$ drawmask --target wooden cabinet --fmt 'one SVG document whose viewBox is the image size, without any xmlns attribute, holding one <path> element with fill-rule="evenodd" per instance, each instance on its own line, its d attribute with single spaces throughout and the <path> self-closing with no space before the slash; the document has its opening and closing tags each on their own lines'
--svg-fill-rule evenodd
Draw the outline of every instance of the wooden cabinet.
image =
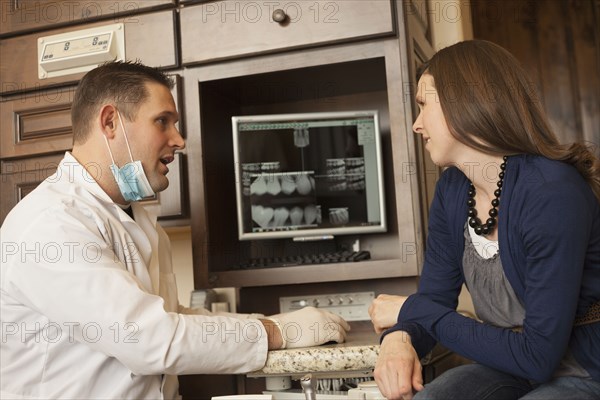
<svg viewBox="0 0 600 400">
<path fill-rule="evenodd" d="M 198 4 L 183 8 L 181 12 L 182 46 L 182 62 L 186 64 L 261 54 L 271 52 L 352 40 L 394 35 L 396 31 L 393 9 L 393 2 L 385 0 L 372 1 L 354 0 L 347 0 L 335 2 L 325 1 L 243 2 L 231 0 Z"/>
<path fill-rule="evenodd" d="M 404 8 L 401 2 L 346 2 L 338 2 L 350 18 L 337 26 L 305 26 L 303 34 L 286 33 L 286 29 L 295 29 L 291 24 L 283 27 L 269 22 L 253 24 L 256 34 L 241 30 L 251 28 L 251 24 L 240 22 L 245 28 L 224 23 L 222 28 L 237 34 L 237 43 L 227 43 L 228 50 L 211 47 L 199 40 L 201 27 L 187 28 L 192 20 L 202 21 L 202 5 L 182 9 L 182 44 L 185 63 L 228 58 L 227 62 L 218 62 L 185 68 L 186 124 L 195 284 L 197 288 L 230 286 L 248 288 L 268 286 L 371 281 L 384 279 L 391 283 L 410 277 L 412 284 L 404 286 L 407 292 L 414 291 L 424 245 L 423 203 L 423 162 L 415 136 L 412 132 L 415 46 L 409 45 L 415 38 L 406 30 Z M 388 229 L 386 233 L 345 237 L 340 236 L 327 243 L 294 243 L 289 239 L 239 241 L 237 234 L 235 184 L 231 116 L 245 115 L 353 110 L 374 109 L 379 110 L 384 164 L 384 181 Z M 293 245 L 295 251 L 315 253 L 331 247 L 341 248 L 358 239 L 361 248 L 371 252 L 371 261 L 244 270 L 238 266 L 258 254 L 285 256 Z M 432 53 L 430 45 L 420 44 L 420 54 L 423 59 Z M 424 37 L 423 23 L 418 21 L 419 34 Z M 378 22 L 361 24 L 359 16 L 364 16 L 365 20 Z M 368 28 L 374 36 L 365 39 Z M 244 41 L 252 42 L 253 46 L 243 46 Z M 420 17 L 413 13 L 407 19 Z M 222 8 L 230 2 L 220 2 Z"/>
<path fill-rule="evenodd" d="M 119 18 L 113 20 L 90 23 L 83 26 L 77 26 L 32 33 L 0 40 L 0 59 L 2 59 L 2 73 L 0 89 L 0 94 L 4 95 L 31 91 L 77 83 L 85 73 L 74 74 L 46 79 L 38 79 L 38 60 L 37 39 L 41 37 L 80 30 L 85 28 L 108 25 L 116 23 L 124 23 L 125 33 L 125 55 L 128 60 L 139 60 L 147 65 L 165 68 L 173 68 L 178 66 L 175 15 L 175 11 L 169 10 L 151 13 Z"/>
<path fill-rule="evenodd" d="M 0 195 L 2 200 L 0 203 L 0 223 L 2 222 L 10 210 L 24 197 L 36 187 L 45 179 L 53 174 L 56 170 L 59 164 L 61 157 L 55 155 L 14 161 L 0 161 Z"/>
<path fill-rule="evenodd" d="M 69 150 L 72 146 L 72 135 L 70 111 L 74 94 L 76 87 L 69 86 L 34 93 L 27 95 L 23 94 L 0 102 L 0 146 L 0 158 L 4 159 L 9 158 L 24 157 Z"/>
<path fill-rule="evenodd" d="M 267 315 L 279 312 L 279 297 L 364 291 L 410 295 L 415 292 L 424 248 L 426 209 L 438 169 L 429 174 L 420 140 L 413 134 L 415 74 L 416 66 L 434 54 L 427 35 L 426 15 L 417 14 L 403 1 L 383 1 L 346 1 L 334 2 L 356 18 L 377 8 L 381 11 L 371 24 L 362 23 L 359 18 L 341 21 L 338 25 L 313 27 L 306 21 L 302 33 L 296 34 L 293 25 L 281 26 L 266 20 L 253 24 L 241 21 L 238 27 L 231 19 L 210 30 L 187 26 L 201 23 L 202 4 L 184 5 L 181 11 L 181 35 L 184 69 L 190 210 L 195 289 L 232 286 L 239 288 L 239 312 L 262 312 Z M 295 243 L 288 239 L 240 242 L 237 235 L 234 164 L 231 116 L 244 115 L 377 109 L 380 117 L 388 232 L 354 237 L 338 237 L 327 243 Z M 371 260 L 354 263 L 316 264 L 287 267 L 242 270 L 239 265 L 256 254 L 284 255 L 290 250 L 315 253 L 329 246 L 342 246 L 355 239 L 360 240 L 360 248 L 371 251 Z M 237 393 L 255 393 L 265 388 L 252 379 L 228 379 L 222 376 L 197 377 L 188 376 L 181 379 L 181 393 L 185 396 L 210 396 Z M 238 35 L 228 41 L 220 40 L 231 31 Z M 218 388 L 211 384 L 216 378 L 222 383 Z M 209 2 L 206 6 L 214 7 L 223 2 Z M 298 2 L 307 7 L 315 2 Z"/>
<path fill-rule="evenodd" d="M 109 20 L 122 15 L 131 15 L 145 10 L 175 6 L 175 0 L 154 0 L 134 1 L 126 0 L 90 1 L 21 0 L 2 0 L 0 4 L 2 17 L 0 27 L 0 36 L 14 35 L 35 30 L 47 29 L 54 26 L 78 23 L 85 23 L 103 19 Z M 136 19 L 132 16 L 131 20 Z"/>
</svg>

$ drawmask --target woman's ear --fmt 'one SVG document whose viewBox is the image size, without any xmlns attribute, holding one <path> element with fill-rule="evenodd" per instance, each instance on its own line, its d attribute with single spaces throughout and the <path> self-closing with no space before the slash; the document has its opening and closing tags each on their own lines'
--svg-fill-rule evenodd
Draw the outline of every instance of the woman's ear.
<svg viewBox="0 0 600 400">
<path fill-rule="evenodd" d="M 119 118 L 116 108 L 112 105 L 108 104 L 103 106 L 100 110 L 99 115 L 99 120 L 100 128 L 105 136 L 109 139 L 113 139 L 117 130 L 118 122 L 117 118 Z"/>
</svg>

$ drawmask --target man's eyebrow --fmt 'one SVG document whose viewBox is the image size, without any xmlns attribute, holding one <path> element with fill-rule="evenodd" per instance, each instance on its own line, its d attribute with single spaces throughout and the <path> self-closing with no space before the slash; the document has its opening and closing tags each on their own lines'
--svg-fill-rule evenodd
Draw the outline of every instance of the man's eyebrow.
<svg viewBox="0 0 600 400">
<path fill-rule="evenodd" d="M 174 112 L 169 110 L 166 110 L 161 112 L 156 115 L 156 118 L 163 116 L 168 116 L 173 118 L 177 120 L 179 120 L 179 114 L 178 112 Z"/>
</svg>

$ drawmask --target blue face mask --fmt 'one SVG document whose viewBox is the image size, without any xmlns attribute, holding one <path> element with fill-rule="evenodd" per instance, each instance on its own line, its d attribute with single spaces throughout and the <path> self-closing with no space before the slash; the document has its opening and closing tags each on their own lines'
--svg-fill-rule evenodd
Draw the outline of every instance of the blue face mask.
<svg viewBox="0 0 600 400">
<path fill-rule="evenodd" d="M 138 201 L 146 197 L 152 196 L 156 193 L 152 189 L 144 171 L 140 160 L 134 161 L 132 155 L 125 130 L 120 113 L 117 111 L 120 123 L 125 139 L 131 162 L 124 165 L 120 168 L 116 165 L 106 136 L 104 136 L 112 162 L 110 169 L 118 185 L 120 191 L 126 202 Z"/>
</svg>

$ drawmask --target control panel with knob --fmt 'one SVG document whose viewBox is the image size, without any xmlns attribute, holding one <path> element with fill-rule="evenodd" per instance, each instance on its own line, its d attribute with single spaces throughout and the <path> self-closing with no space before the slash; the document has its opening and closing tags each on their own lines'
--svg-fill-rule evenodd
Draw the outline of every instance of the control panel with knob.
<svg viewBox="0 0 600 400">
<path fill-rule="evenodd" d="M 309 306 L 328 310 L 341 316 L 348 321 L 363 321 L 370 320 L 368 309 L 375 296 L 374 292 L 354 292 L 350 293 L 340 293 L 313 295 L 284 297 L 280 297 L 280 312 L 288 312 L 298 310 L 304 307 Z"/>
</svg>

